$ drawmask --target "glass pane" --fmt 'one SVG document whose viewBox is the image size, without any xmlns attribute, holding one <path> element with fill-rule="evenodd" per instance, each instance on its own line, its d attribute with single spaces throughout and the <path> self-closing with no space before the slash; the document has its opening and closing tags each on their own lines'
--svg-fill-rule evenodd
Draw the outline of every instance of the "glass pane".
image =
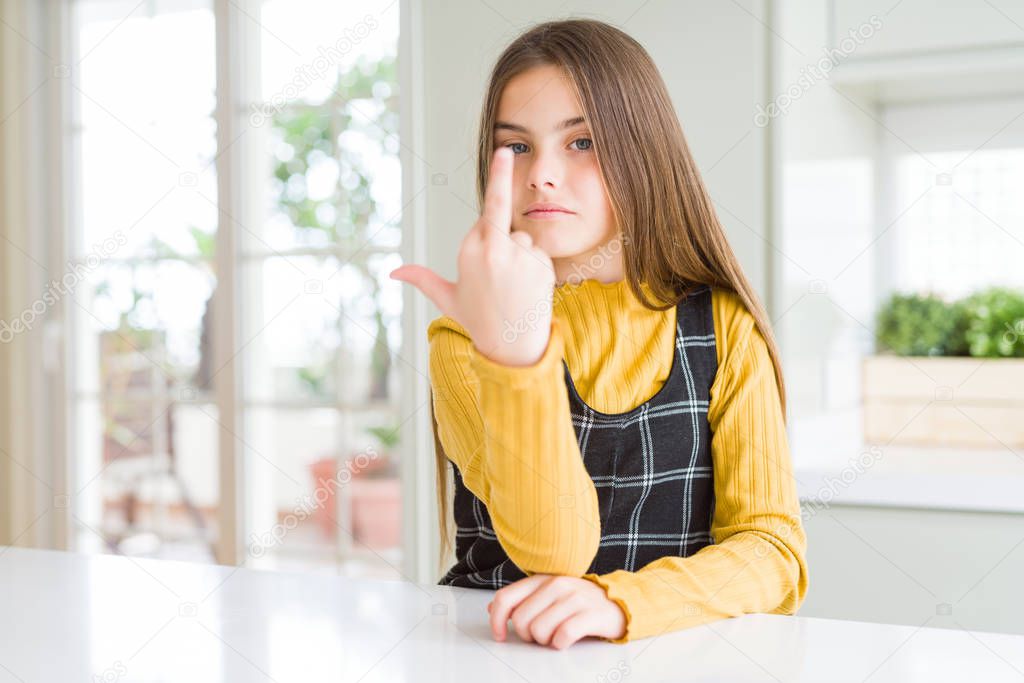
<svg viewBox="0 0 1024 683">
<path fill-rule="evenodd" d="M 180 390 L 209 391 L 199 373 L 211 362 L 209 345 L 203 338 L 210 321 L 204 318 L 215 288 L 215 280 L 210 265 L 167 260 L 132 264 L 108 264 L 99 266 L 74 294 L 75 314 L 79 319 L 78 332 L 95 337 L 90 351 L 84 339 L 80 347 L 76 388 L 79 393 L 122 392 L 129 385 L 121 386 L 111 379 L 113 373 L 120 372 L 117 357 L 131 353 L 139 357 L 170 382 L 181 385 Z"/>
<path fill-rule="evenodd" d="M 204 312 L 214 284 L 210 268 L 172 260 L 148 263 L 102 265 L 76 291 L 73 300 L 76 339 L 75 350 L 76 439 L 76 515 L 81 538 L 118 552 L 169 557 L 213 559 L 218 493 L 217 410 L 203 398 L 208 395 L 200 370 L 209 365 L 209 350 L 201 343 Z"/>
<path fill-rule="evenodd" d="M 397 458 L 390 457 L 399 433 L 397 351 L 401 343 L 400 327 L 401 292 L 386 275 L 397 265 L 398 255 L 378 254 L 364 262 L 344 263 L 330 256 L 277 257 L 245 266 L 245 285 L 259 314 L 246 319 L 244 358 L 248 403 L 247 422 L 253 462 L 262 473 L 250 483 L 254 514 L 250 524 L 256 536 L 249 539 L 253 558 L 265 553 L 271 566 L 325 566 L 345 562 L 347 572 L 389 575 L 399 567 L 400 506 Z M 330 499 L 307 515 L 295 501 Z M 287 540 L 278 541 L 274 531 L 287 534 Z"/>
<path fill-rule="evenodd" d="M 74 207 L 75 284 L 69 305 L 73 355 L 70 457 L 73 475 L 72 520 L 79 549 L 211 561 L 217 533 L 219 417 L 210 392 L 212 369 L 208 305 L 217 284 L 212 265 L 216 225 L 215 126 L 213 119 L 215 79 L 214 20 L 211 3 L 198 0 L 139 3 L 83 0 L 74 4 L 74 28 L 78 51 L 71 81 L 77 116 L 74 174 L 80 200 Z"/>
<path fill-rule="evenodd" d="M 280 409 L 250 408 L 245 460 L 249 469 L 248 487 L 255 511 L 247 540 L 248 566 L 271 568 L 298 568 L 398 578 L 400 574 L 401 499 L 396 460 L 386 446 L 393 424 L 386 411 L 363 415 L 357 419 L 331 408 Z"/>
<path fill-rule="evenodd" d="M 341 75 L 349 72 L 360 59 L 375 61 L 395 54 L 398 41 L 398 20 L 399 4 L 394 0 L 374 0 L 358 3 L 342 3 L 329 0 L 264 0 L 261 6 L 260 23 L 263 29 L 261 37 L 262 97 L 268 103 L 299 101 L 316 105 L 326 103 Z"/>
<path fill-rule="evenodd" d="M 80 399 L 76 407 L 78 432 L 82 443 L 75 466 L 76 480 L 74 519 L 78 548 L 166 558 L 213 561 L 217 528 L 218 473 L 217 456 L 217 413 L 215 405 L 179 400 L 172 397 L 156 395 L 148 401 L 117 398 L 109 400 Z"/>
<path fill-rule="evenodd" d="M 325 463 L 333 463 L 338 454 L 340 428 L 338 411 L 332 408 L 288 410 L 253 408 L 248 411 L 246 458 L 253 507 L 258 511 L 250 523 L 250 535 L 247 544 L 251 558 L 261 564 L 277 555 L 295 553 L 314 555 L 322 562 L 334 562 L 336 549 L 336 535 L 332 520 L 335 516 L 334 491 L 328 490 L 317 496 L 316 478 L 324 472 Z"/>
<path fill-rule="evenodd" d="M 877 318 L 879 307 L 893 293 L 934 294 L 951 302 L 992 286 L 1024 288 L 1024 275 L 1018 256 L 1024 240 L 1024 197 L 1019 190 L 1024 180 L 1024 148 L 928 150 L 927 158 L 897 145 L 898 152 L 884 154 L 881 172 L 867 159 L 787 161 L 783 201 L 783 240 L 777 253 L 782 279 L 781 303 L 774 324 L 780 342 L 786 374 L 790 441 L 798 467 L 830 469 L 844 466 L 875 446 L 868 437 L 872 394 L 880 389 L 869 384 L 865 362 L 878 355 Z M 887 453 L 917 449 L 908 436 L 933 417 L 924 400 L 906 416 L 894 418 Z M 946 425 L 965 419 L 967 429 L 990 435 L 982 421 L 956 406 L 942 422 Z M 984 436 L 971 444 L 949 438 L 943 448 L 979 452 Z M 928 376 L 930 370 L 913 357 L 900 358 L 914 373 Z M 892 179 L 879 194 L 875 173 Z M 991 448 L 1001 448 L 999 439 L 990 439 Z M 922 446 L 932 454 L 938 446 Z"/>
<path fill-rule="evenodd" d="M 244 286 L 251 300 L 243 327 L 247 400 L 258 402 L 289 402 L 338 403 L 345 407 L 373 403 L 397 403 L 398 375 L 395 355 L 401 344 L 401 284 L 386 276 L 400 262 L 398 255 L 378 254 L 363 262 L 343 263 L 333 256 L 302 256 L 276 257 L 248 264 L 243 268 Z"/>
<path fill-rule="evenodd" d="M 80 119 L 78 123 L 82 231 L 75 242 L 83 255 L 120 229 L 127 241 L 113 256 L 120 258 L 161 255 L 167 253 L 201 256 L 205 242 L 193 235 L 211 236 L 216 227 L 215 123 L 212 117 L 215 104 L 215 64 L 213 12 L 203 3 L 153 3 L 150 10 L 127 7 L 120 14 L 105 2 L 83 2 L 76 5 L 81 16 L 78 28 L 82 62 L 72 71 L 72 89 Z"/>
<path fill-rule="evenodd" d="M 271 254 L 277 251 L 335 246 L 352 250 L 364 248 L 396 248 L 400 245 L 401 195 L 398 128 L 399 122 L 396 56 L 397 38 L 397 2 L 375 14 L 372 7 L 326 2 L 271 2 L 264 3 L 261 21 L 264 27 L 262 101 L 253 105 L 248 123 L 262 132 L 267 146 L 267 201 L 262 229 L 243 234 L 243 249 L 248 253 Z"/>
<path fill-rule="evenodd" d="M 397 462 L 386 455 L 394 449 L 400 388 L 397 355 L 401 342 L 401 286 L 386 276 L 399 262 L 402 210 L 397 73 L 398 3 L 391 0 L 359 4 L 314 0 L 267 0 L 260 5 L 261 93 L 249 110 L 250 142 L 266 155 L 261 217 L 241 232 L 243 304 L 240 341 L 249 459 L 256 463 L 250 492 L 250 558 L 262 565 L 398 577 L 399 573 L 400 502 Z M 326 496 L 324 506 L 305 515 L 300 502 Z M 272 530 L 283 533 L 279 543 Z"/>
<path fill-rule="evenodd" d="M 965 296 L 988 286 L 1024 287 L 1024 270 L 1020 266 L 1019 254 L 1024 241 L 1024 195 L 1019 191 L 1024 185 L 1024 148 L 950 152 L 930 155 L 934 165 L 919 155 L 908 154 L 895 160 L 897 206 L 908 206 L 932 186 L 895 227 L 900 266 L 894 275 L 899 291 L 932 292 L 951 299 Z M 955 168 L 947 184 L 936 185 L 936 168 Z"/>
</svg>

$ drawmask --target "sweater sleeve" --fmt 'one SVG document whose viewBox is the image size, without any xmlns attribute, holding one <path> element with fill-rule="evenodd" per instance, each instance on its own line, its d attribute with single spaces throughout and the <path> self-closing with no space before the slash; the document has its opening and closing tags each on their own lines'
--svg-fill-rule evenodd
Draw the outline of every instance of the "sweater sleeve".
<svg viewBox="0 0 1024 683">
<path fill-rule="evenodd" d="M 602 575 L 588 574 L 583 577 L 605 588 L 607 595 L 623 609 L 627 623 L 624 635 L 610 642 L 622 643 L 745 613 L 795 614 L 809 589 L 805 557 L 806 543 L 791 464 L 781 404 L 768 347 L 753 318 L 735 295 L 723 293 L 716 305 L 716 327 L 721 338 L 719 369 L 712 387 L 708 418 L 711 425 L 715 507 L 711 530 L 715 542 L 687 558 L 666 555 L 633 572 L 618 570 Z"/>
<path fill-rule="evenodd" d="M 497 538 L 510 559 L 527 575 L 539 573 L 581 576 L 593 561 L 601 538 L 597 491 L 584 466 L 571 419 L 561 362 L 564 342 L 557 320 L 553 320 L 549 344 L 541 359 L 532 366 L 516 367 L 501 365 L 477 352 L 467 331 L 451 318 L 442 315 L 428 327 L 429 367 L 438 437 L 448 458 L 457 466 L 467 488 L 487 507 Z"/>
</svg>

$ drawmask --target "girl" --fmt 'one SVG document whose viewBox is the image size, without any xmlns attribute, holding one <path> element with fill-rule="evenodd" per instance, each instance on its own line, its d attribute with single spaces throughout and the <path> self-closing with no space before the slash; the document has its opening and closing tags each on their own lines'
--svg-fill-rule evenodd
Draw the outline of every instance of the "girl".
<svg viewBox="0 0 1024 683">
<path fill-rule="evenodd" d="M 483 212 L 460 246 L 455 284 L 416 264 L 399 267 L 390 276 L 416 286 L 444 313 L 427 328 L 443 554 L 448 550 L 448 462 L 452 463 L 456 560 L 440 584 L 498 589 L 488 607 L 494 639 L 504 640 L 509 619 L 522 640 L 562 649 L 589 635 L 620 643 L 750 612 L 794 614 L 808 589 L 804 534 L 788 453 L 783 377 L 769 321 L 726 239 L 683 135 L 664 83 L 645 49 L 622 31 L 592 19 L 541 23 L 519 37 L 501 54 L 490 77 L 480 125 L 477 189 Z"/>
</svg>

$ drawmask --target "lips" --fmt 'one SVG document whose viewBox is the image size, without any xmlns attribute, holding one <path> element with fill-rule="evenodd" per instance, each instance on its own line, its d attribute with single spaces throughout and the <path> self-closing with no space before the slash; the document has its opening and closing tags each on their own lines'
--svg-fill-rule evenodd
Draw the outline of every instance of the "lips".
<svg viewBox="0 0 1024 683">
<path fill-rule="evenodd" d="M 571 214 L 573 212 L 560 205 L 552 203 L 534 203 L 527 207 L 525 214 L 528 215 L 542 215 Z"/>
</svg>

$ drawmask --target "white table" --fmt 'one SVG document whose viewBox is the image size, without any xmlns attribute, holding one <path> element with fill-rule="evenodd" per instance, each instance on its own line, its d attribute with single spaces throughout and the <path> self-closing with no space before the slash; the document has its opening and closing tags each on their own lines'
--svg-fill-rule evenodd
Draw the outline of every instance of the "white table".
<svg viewBox="0 0 1024 683">
<path fill-rule="evenodd" d="M 349 579 L 325 575 L 291 574 L 187 563 L 0 547 L 0 681 L 231 681 L 483 681 L 729 681 L 1024 681 L 1024 637 L 1018 636 L 780 616 L 750 615 L 621 645 L 588 639 L 562 652 L 519 641 L 513 633 L 504 644 L 491 640 L 485 607 L 493 592 L 397 582 Z"/>
</svg>

